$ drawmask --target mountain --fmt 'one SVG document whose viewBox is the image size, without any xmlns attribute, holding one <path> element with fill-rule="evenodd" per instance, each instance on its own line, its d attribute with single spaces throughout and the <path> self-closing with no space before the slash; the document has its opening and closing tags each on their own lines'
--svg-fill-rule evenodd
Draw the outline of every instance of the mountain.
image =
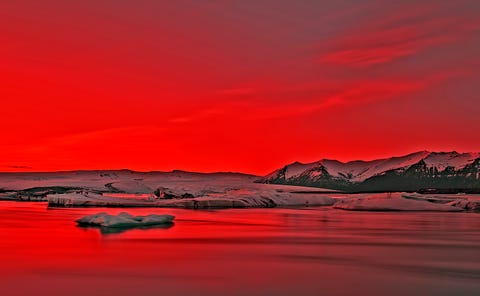
<svg viewBox="0 0 480 296">
<path fill-rule="evenodd" d="M 259 182 L 266 183 L 319 187 L 354 192 L 401 191 L 435 190 L 444 191 L 448 190 L 457 191 L 475 191 L 480 190 L 480 153 L 436 152 L 420 151 L 403 156 L 369 161 L 351 161 L 346 163 L 335 160 L 325 159 L 315 162 L 306 164 L 298 162 L 287 165 L 262 178 Z"/>
</svg>

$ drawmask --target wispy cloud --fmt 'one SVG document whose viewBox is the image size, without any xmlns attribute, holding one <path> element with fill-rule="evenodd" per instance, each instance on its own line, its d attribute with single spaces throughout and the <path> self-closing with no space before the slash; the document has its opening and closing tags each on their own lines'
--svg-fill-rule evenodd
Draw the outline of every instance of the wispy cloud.
<svg viewBox="0 0 480 296">
<path fill-rule="evenodd" d="M 225 89 L 217 91 L 217 94 L 222 95 L 232 96 L 236 96 L 249 95 L 254 93 L 256 91 L 252 88 L 248 87 L 237 87 L 239 88 L 235 88 Z"/>
<path fill-rule="evenodd" d="M 469 75 L 469 72 L 449 70 L 422 77 L 406 78 L 396 78 L 357 79 L 350 81 L 322 81 L 279 87 L 269 92 L 265 91 L 261 95 L 250 100 L 238 101 L 233 102 L 229 101 L 225 102 L 221 105 L 226 114 L 236 118 L 253 119 L 294 118 L 300 116 L 322 112 L 329 112 L 339 108 L 353 108 L 360 105 L 371 104 L 379 101 L 410 98 L 414 94 L 431 89 L 443 82 Z M 302 93 L 302 97 L 297 96 L 297 100 L 274 100 L 287 91 L 290 96 L 295 96 L 295 92 L 299 94 Z"/>
<path fill-rule="evenodd" d="M 26 170 L 33 169 L 33 167 L 25 165 L 3 165 L 1 166 L 0 167 L 2 167 L 7 169 L 22 170 Z"/>
<path fill-rule="evenodd" d="M 417 54 L 421 52 L 441 45 L 455 42 L 469 35 L 475 28 L 474 23 L 458 18 L 450 18 L 439 20 L 429 20 L 415 19 L 408 22 L 400 22 L 397 18 L 393 18 L 388 22 L 388 15 L 386 20 L 380 23 L 368 24 L 358 29 L 353 30 L 348 34 L 330 41 L 328 45 L 331 49 L 321 54 L 318 60 L 322 63 L 329 63 L 341 65 L 356 66 L 367 66 L 391 62 L 400 58 Z M 404 18 L 408 19 L 405 14 Z"/>
<path fill-rule="evenodd" d="M 80 147 L 84 146 L 93 147 L 100 145 L 118 144 L 124 142 L 129 143 L 129 145 L 135 144 L 135 140 L 148 138 L 161 135 L 166 129 L 165 127 L 145 126 L 133 126 L 129 127 L 122 127 L 96 130 L 69 134 L 67 135 L 47 138 L 36 143 L 31 144 L 24 148 L 27 153 L 42 153 L 54 151 L 68 147 Z"/>
</svg>

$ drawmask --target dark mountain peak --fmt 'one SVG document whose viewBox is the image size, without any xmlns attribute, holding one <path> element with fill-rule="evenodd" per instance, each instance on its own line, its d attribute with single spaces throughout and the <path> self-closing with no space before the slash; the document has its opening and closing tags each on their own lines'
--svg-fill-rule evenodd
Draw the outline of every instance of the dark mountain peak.
<svg viewBox="0 0 480 296">
<path fill-rule="evenodd" d="M 442 188 L 446 187 L 459 188 L 480 188 L 480 175 L 479 171 L 480 153 L 460 153 L 456 151 L 444 152 L 432 152 L 424 150 L 405 155 L 367 161 L 359 160 L 346 162 L 330 159 L 322 159 L 316 162 L 308 163 L 295 162 L 264 177 L 262 181 L 269 183 L 299 185 L 340 189 L 351 191 L 362 190 L 373 191 L 418 190 L 424 188 Z"/>
</svg>

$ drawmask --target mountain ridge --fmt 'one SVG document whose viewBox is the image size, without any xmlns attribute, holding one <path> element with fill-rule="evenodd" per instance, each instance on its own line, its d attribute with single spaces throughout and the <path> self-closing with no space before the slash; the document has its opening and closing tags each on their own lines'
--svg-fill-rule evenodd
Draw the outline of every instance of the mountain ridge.
<svg viewBox="0 0 480 296">
<path fill-rule="evenodd" d="M 455 151 L 445 152 L 418 151 L 405 155 L 366 161 L 358 160 L 343 162 L 337 160 L 325 159 L 310 163 L 301 163 L 297 161 L 278 169 L 262 178 L 260 182 L 265 183 L 322 187 L 332 189 L 350 191 L 414 191 L 427 188 L 432 189 L 446 189 L 450 188 L 467 189 L 480 189 L 480 153 L 460 153 Z"/>
</svg>

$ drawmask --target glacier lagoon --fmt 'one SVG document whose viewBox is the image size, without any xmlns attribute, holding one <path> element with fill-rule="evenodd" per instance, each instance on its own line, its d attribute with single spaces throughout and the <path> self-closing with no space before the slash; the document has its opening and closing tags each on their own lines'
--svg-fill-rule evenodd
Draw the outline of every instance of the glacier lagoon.
<svg viewBox="0 0 480 296">
<path fill-rule="evenodd" d="M 126 209 L 95 208 L 47 209 L 45 202 L 1 202 L 0 231 L 2 253 L 0 251 L 2 295 L 196 295 L 437 295 L 478 295 L 480 287 L 480 215 L 473 213 L 425 212 L 354 212 L 326 207 L 313 207 L 298 209 L 243 209 L 199 210 L 152 208 L 132 208 L 127 211 L 133 215 L 168 214 L 176 216 L 175 225 L 168 228 L 148 228 L 123 231 L 106 232 L 99 229 L 77 227 L 74 221 L 84 216 L 102 212 L 117 214 Z"/>
</svg>

